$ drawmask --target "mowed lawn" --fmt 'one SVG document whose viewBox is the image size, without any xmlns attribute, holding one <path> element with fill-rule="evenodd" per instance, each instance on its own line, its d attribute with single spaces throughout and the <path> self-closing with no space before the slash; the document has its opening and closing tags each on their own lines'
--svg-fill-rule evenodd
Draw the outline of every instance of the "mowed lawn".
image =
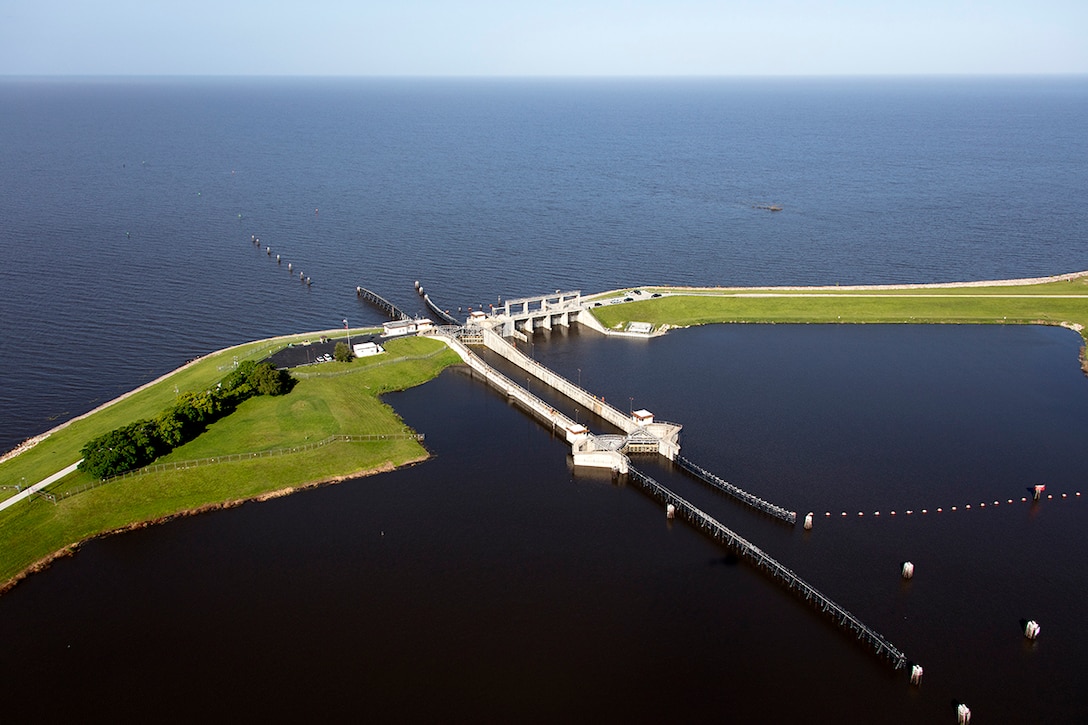
<svg viewBox="0 0 1088 725">
<path fill-rule="evenodd" d="M 706 290 L 670 290 L 666 288 L 643 288 L 664 293 L 662 297 L 593 308 L 593 313 L 606 328 L 621 329 L 630 321 L 648 322 L 654 325 L 684 326 L 714 323 L 958 323 L 985 324 L 1050 324 L 1073 323 L 1088 327 L 1088 277 L 1075 280 L 1019 287 L 986 287 L 857 291 Z"/>
<path fill-rule="evenodd" d="M 400 437 L 367 442 L 337 442 L 318 448 L 281 455 L 137 475 L 112 481 L 53 503 L 40 499 L 22 502 L 0 512 L 0 535 L 5 543 L 0 552 L 0 583 L 10 581 L 36 562 L 81 541 L 106 532 L 222 504 L 240 501 L 307 485 L 387 469 L 426 457 L 426 450 L 413 438 Z M 299 370 L 299 382 L 289 395 L 248 399 L 231 415 L 209 427 L 203 434 L 159 461 L 181 461 L 286 448 L 320 441 L 331 435 L 394 434 L 409 432 L 400 417 L 377 397 L 382 393 L 417 385 L 433 377 L 459 358 L 440 341 L 418 338 L 388 341 L 386 354 L 347 363 L 328 363 Z M 155 415 L 173 403 L 173 376 L 162 382 L 169 395 L 135 396 L 108 409 L 112 427 Z M 81 489 L 94 481 L 78 471 L 49 489 L 57 494 Z M 44 443 L 14 459 L 43 454 L 52 457 Z M 227 374 L 212 363 L 213 375 L 202 384 L 205 388 Z"/>
</svg>

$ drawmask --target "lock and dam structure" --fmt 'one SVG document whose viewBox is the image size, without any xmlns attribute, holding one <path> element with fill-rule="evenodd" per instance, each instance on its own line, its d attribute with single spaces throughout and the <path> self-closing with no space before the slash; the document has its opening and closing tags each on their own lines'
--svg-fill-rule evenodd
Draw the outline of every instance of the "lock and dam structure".
<svg viewBox="0 0 1088 725">
<path fill-rule="evenodd" d="M 731 550 L 828 617 L 898 669 L 908 666 L 906 655 L 878 633 L 757 546 L 632 465 L 630 454 L 660 454 L 699 481 L 759 512 L 789 525 L 796 525 L 796 513 L 772 503 L 722 479 L 680 455 L 680 424 L 656 420 L 651 412 L 643 410 L 625 413 L 522 353 L 507 337 L 525 341 L 537 330 L 578 323 L 606 332 L 586 307 L 580 292 L 559 292 L 549 295 L 511 300 L 487 313 L 475 311 L 466 324 L 437 326 L 419 334 L 438 338 L 454 350 L 474 373 L 569 443 L 575 466 L 610 469 L 665 505 L 670 516 L 677 516 Z M 480 345 L 621 431 L 617 434 L 596 434 L 490 365 L 472 349 Z"/>
</svg>

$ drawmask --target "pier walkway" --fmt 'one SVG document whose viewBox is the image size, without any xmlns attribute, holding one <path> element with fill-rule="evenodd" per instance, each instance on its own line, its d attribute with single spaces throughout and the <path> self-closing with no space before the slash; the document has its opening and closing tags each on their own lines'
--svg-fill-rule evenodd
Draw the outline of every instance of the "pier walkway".
<svg viewBox="0 0 1088 725">
<path fill-rule="evenodd" d="M 642 437 L 648 434 L 658 440 L 658 452 L 672 461 L 678 454 L 680 448 L 678 440 L 682 425 L 661 421 L 654 421 L 652 417 L 637 422 L 631 414 L 624 413 L 610 404 L 569 381 L 523 353 L 484 323 L 479 326 L 479 334 L 484 346 L 538 379 L 584 408 L 594 413 L 630 436 L 635 435 Z"/>
<path fill-rule="evenodd" d="M 714 539 L 726 545 L 746 560 L 812 605 L 819 611 L 829 615 L 839 626 L 853 634 L 868 645 L 880 656 L 890 661 L 896 670 L 906 666 L 907 660 L 904 654 L 881 635 L 860 621 L 857 617 L 827 597 L 761 549 L 726 527 L 715 519 L 677 495 L 637 468 L 628 466 L 627 478 L 661 502 L 675 507 L 676 514 Z"/>
<path fill-rule="evenodd" d="M 423 334 L 439 338 L 458 354 L 474 373 L 479 375 L 490 385 L 506 395 L 512 401 L 527 411 L 555 432 L 562 432 L 565 440 L 570 444 L 575 464 L 610 469 L 617 473 L 626 473 L 629 460 L 622 453 L 622 445 L 617 445 L 612 436 L 593 436 L 586 427 L 573 420 L 495 369 L 468 348 L 465 340 L 480 341 L 480 329 L 452 327 L 434 327 Z"/>
<path fill-rule="evenodd" d="M 908 664 L 905 655 L 881 635 L 816 589 L 768 554 L 632 465 L 626 454 L 630 452 L 669 452 L 682 469 L 751 506 L 791 523 L 795 522 L 796 514 L 769 503 L 726 482 L 678 455 L 679 444 L 675 440 L 681 426 L 668 424 L 671 436 L 666 442 L 610 406 L 612 417 L 621 429 L 632 431 L 627 435 L 593 435 L 584 427 L 496 370 L 469 349 L 468 344 L 484 344 L 574 400 L 584 401 L 584 396 L 599 404 L 603 403 L 515 349 L 492 330 L 483 325 L 435 327 L 423 334 L 441 339 L 462 358 L 471 370 L 556 432 L 561 431 L 571 447 L 575 464 L 609 468 L 616 474 L 622 474 L 650 495 L 674 509 L 675 513 L 698 529 L 729 548 L 821 612 L 830 616 L 837 625 L 850 632 L 899 669 Z"/>
<path fill-rule="evenodd" d="M 771 503 L 728 482 L 679 455 L 680 446 L 678 440 L 682 425 L 655 420 L 648 413 L 640 418 L 625 413 L 559 375 L 523 353 L 503 338 L 486 321 L 482 324 L 436 328 L 428 334 L 442 336 L 458 354 L 490 383 L 509 397 L 516 400 L 552 427 L 566 429 L 571 423 L 580 429 L 591 440 L 580 444 L 585 448 L 579 453 L 575 437 L 570 436 L 576 465 L 607 467 L 619 471 L 626 470 L 628 453 L 657 453 L 676 463 L 681 469 L 708 485 L 763 513 L 792 525 L 796 524 L 796 513 Z M 624 432 L 624 436 L 592 435 L 582 426 L 555 411 L 552 407 L 497 371 L 469 350 L 467 346 L 481 344 L 584 408 L 596 414 Z"/>
<path fill-rule="evenodd" d="M 677 455 L 674 461 L 679 467 L 693 476 L 713 487 L 735 498 L 749 506 L 792 525 L 796 523 L 796 513 L 766 501 L 736 486 L 725 481 L 682 456 Z"/>
<path fill-rule="evenodd" d="M 357 297 L 370 303 L 379 309 L 393 320 L 409 320 L 412 318 L 406 313 L 381 296 L 361 286 L 356 286 Z"/>
</svg>

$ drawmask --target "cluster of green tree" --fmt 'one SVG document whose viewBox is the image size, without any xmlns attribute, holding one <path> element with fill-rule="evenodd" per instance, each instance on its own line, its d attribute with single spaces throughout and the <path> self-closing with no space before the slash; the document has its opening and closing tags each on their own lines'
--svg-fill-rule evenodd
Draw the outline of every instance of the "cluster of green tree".
<svg viewBox="0 0 1088 725">
<path fill-rule="evenodd" d="M 154 419 L 138 421 L 109 432 L 90 441 L 81 450 L 83 460 L 78 468 L 98 478 L 107 478 L 144 466 L 177 447 L 197 437 L 208 425 L 229 414 L 244 400 L 257 395 L 280 395 L 289 392 L 296 382 L 286 371 L 277 369 L 270 363 L 242 362 L 212 390 L 184 393 L 178 397 L 175 405 Z"/>
</svg>

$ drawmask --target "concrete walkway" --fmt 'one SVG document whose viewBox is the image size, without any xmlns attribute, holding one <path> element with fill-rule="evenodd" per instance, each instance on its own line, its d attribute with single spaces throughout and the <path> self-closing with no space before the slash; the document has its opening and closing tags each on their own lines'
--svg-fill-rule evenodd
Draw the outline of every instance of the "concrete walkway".
<svg viewBox="0 0 1088 725">
<path fill-rule="evenodd" d="M 1 502 L 0 503 L 0 510 L 3 510 L 17 502 L 27 498 L 42 489 L 75 471 L 82 459 L 57 472 L 37 483 L 25 489 L 19 493 Z"/>
</svg>

